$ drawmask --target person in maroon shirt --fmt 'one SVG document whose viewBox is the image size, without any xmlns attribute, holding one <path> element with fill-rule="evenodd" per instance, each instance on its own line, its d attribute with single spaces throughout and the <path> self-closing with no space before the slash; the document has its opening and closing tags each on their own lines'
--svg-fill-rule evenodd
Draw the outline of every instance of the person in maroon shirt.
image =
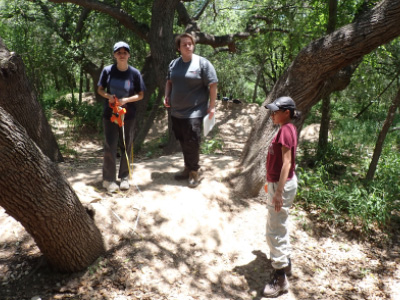
<svg viewBox="0 0 400 300">
<path fill-rule="evenodd" d="M 274 270 L 274 274 L 272 279 L 264 288 L 264 296 L 269 297 L 277 297 L 280 293 L 288 292 L 289 284 L 286 276 L 291 274 L 291 262 L 290 257 L 291 249 L 288 228 L 288 224 L 289 210 L 294 200 L 297 189 L 297 178 L 295 174 L 295 163 L 297 144 L 297 129 L 291 122 L 292 119 L 296 119 L 300 116 L 300 112 L 296 110 L 296 105 L 292 98 L 284 96 L 265 106 L 265 107 L 271 111 L 270 115 L 274 124 L 279 125 L 280 128 L 269 146 L 266 165 L 267 173 L 267 182 L 265 189 L 268 195 L 267 205 L 268 211 L 267 218 L 266 237 L 270 252 L 270 256 Z"/>
</svg>

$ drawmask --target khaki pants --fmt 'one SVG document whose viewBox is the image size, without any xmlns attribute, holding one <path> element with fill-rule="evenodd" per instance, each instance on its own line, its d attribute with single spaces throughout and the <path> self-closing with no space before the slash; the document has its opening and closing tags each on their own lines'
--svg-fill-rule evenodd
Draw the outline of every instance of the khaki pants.
<svg viewBox="0 0 400 300">
<path fill-rule="evenodd" d="M 295 174 L 291 180 L 287 181 L 284 187 L 283 198 L 283 205 L 280 211 L 276 212 L 273 204 L 272 203 L 272 199 L 278 185 L 277 183 L 268 182 L 268 192 L 267 207 L 268 211 L 267 215 L 266 238 L 270 251 L 271 262 L 274 269 L 280 269 L 285 268 L 288 264 L 288 259 L 290 258 L 291 250 L 290 240 L 288 228 L 289 210 L 293 203 L 297 189 L 297 178 Z"/>
</svg>

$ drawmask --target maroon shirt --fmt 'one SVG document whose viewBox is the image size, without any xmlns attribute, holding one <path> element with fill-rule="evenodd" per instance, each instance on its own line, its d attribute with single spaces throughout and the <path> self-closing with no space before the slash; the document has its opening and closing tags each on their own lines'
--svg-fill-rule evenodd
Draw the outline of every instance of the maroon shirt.
<svg viewBox="0 0 400 300">
<path fill-rule="evenodd" d="M 292 163 L 289 171 L 288 180 L 294 176 L 295 162 L 296 153 L 297 145 L 297 130 L 295 126 L 291 123 L 283 124 L 273 139 L 269 147 L 268 152 L 266 164 L 267 174 L 267 182 L 278 182 L 279 180 L 282 167 L 283 163 L 282 156 L 282 145 L 290 149 L 291 153 L 291 159 Z"/>
</svg>

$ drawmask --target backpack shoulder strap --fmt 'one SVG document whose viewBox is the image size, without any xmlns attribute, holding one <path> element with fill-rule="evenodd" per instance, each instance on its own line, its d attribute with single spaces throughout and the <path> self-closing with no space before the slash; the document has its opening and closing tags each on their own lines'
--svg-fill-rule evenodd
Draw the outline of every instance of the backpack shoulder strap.
<svg viewBox="0 0 400 300">
<path fill-rule="evenodd" d="M 177 62 L 180 58 L 181 57 L 179 57 L 175 59 L 170 62 L 169 67 L 171 69 L 175 66 Z"/>
</svg>

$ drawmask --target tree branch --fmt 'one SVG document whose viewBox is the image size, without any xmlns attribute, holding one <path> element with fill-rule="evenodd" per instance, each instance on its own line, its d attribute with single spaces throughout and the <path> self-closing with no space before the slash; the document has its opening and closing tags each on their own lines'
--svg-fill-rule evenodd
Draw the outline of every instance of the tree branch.
<svg viewBox="0 0 400 300">
<path fill-rule="evenodd" d="M 193 18 L 190 17 L 182 1 L 177 6 L 178 20 L 178 24 L 185 26 L 185 31 L 191 34 L 195 37 L 198 44 L 202 44 L 211 46 L 214 48 L 228 46 L 230 52 L 236 52 L 236 47 L 235 42 L 238 40 L 243 40 L 247 39 L 253 35 L 260 33 L 261 29 L 258 27 L 253 27 L 249 24 L 244 32 L 240 32 L 233 34 L 218 36 L 213 35 L 202 32 L 197 23 L 195 17 Z M 205 5 L 203 8 L 207 7 Z"/>
<path fill-rule="evenodd" d="M 77 39 L 79 42 L 82 38 L 82 30 L 83 32 L 85 22 L 89 16 L 92 10 L 88 8 L 83 8 L 79 19 L 77 23 L 74 35 L 78 37 Z"/>
<path fill-rule="evenodd" d="M 145 24 L 139 22 L 123 10 L 98 1 L 92 0 L 50 0 L 51 2 L 56 3 L 72 3 L 89 9 L 98 11 L 108 15 L 113 18 L 117 20 L 128 29 L 135 33 L 139 37 L 143 40 L 148 41 L 149 27 Z"/>
<path fill-rule="evenodd" d="M 206 0 L 208 1 L 205 1 L 199 12 L 193 17 L 194 18 L 192 19 L 197 21 L 201 16 L 204 12 L 210 2 L 210 0 Z"/>
</svg>

